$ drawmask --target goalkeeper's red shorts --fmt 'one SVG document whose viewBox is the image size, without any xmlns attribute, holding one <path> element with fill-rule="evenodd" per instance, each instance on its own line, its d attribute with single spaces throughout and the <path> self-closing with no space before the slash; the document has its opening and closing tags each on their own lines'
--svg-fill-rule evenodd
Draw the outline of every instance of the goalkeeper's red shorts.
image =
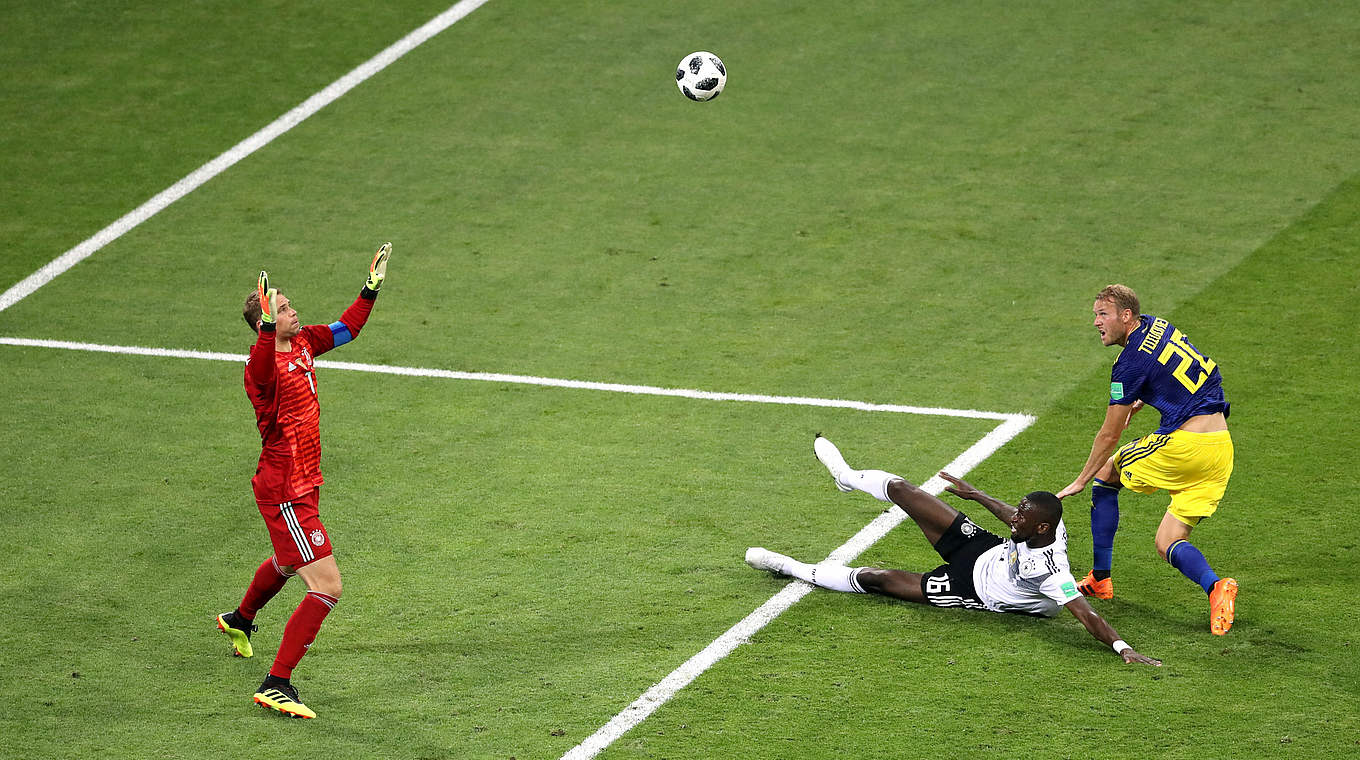
<svg viewBox="0 0 1360 760">
<path fill-rule="evenodd" d="M 319 488 L 314 488 L 310 493 L 281 504 L 256 503 L 268 527 L 275 558 L 280 565 L 300 567 L 332 554 L 332 547 L 327 533 L 318 515 Z"/>
</svg>

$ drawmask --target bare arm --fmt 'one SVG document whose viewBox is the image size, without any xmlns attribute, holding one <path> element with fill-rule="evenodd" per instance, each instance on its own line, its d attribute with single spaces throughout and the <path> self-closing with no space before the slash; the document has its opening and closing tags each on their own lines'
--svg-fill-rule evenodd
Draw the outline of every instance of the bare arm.
<svg viewBox="0 0 1360 760">
<path fill-rule="evenodd" d="M 1015 507 L 985 493 L 963 480 L 942 471 L 938 474 L 952 485 L 946 487 L 947 491 L 963 499 L 977 502 L 984 506 L 1003 522 L 1009 524 L 1017 511 Z"/>
<path fill-rule="evenodd" d="M 1121 651 L 1118 652 L 1126 664 L 1133 663 L 1161 666 L 1162 662 L 1139 653 L 1121 641 L 1117 633 L 1086 601 L 1083 597 L 1078 597 L 1064 606 L 1078 619 L 1092 636 L 1112 647 L 1118 642 L 1122 642 Z"/>
<path fill-rule="evenodd" d="M 1130 406 L 1111 404 L 1108 408 L 1105 420 L 1095 437 L 1090 454 L 1081 472 L 1073 482 L 1058 492 L 1057 496 L 1061 498 L 1081 492 L 1115 451 L 1118 446 L 1121 434 L 1128 424 L 1133 411 Z"/>
</svg>

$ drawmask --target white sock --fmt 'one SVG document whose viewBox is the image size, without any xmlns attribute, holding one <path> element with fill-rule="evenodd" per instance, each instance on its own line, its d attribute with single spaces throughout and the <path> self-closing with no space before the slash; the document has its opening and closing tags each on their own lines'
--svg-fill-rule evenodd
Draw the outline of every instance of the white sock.
<svg viewBox="0 0 1360 760">
<path fill-rule="evenodd" d="M 842 474 L 841 482 L 847 486 L 867 493 L 880 501 L 891 502 L 886 491 L 888 483 L 902 478 L 894 474 L 880 470 L 849 470 Z"/>
<path fill-rule="evenodd" d="M 830 590 L 853 593 L 866 593 L 855 580 L 854 576 L 861 568 L 852 568 L 829 562 L 825 562 L 813 565 L 790 559 L 783 567 L 783 573 Z"/>
</svg>

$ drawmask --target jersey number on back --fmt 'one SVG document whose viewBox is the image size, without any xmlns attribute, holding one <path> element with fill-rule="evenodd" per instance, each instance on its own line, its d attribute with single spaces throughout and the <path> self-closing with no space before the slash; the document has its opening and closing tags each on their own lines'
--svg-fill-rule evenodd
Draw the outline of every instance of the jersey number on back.
<svg viewBox="0 0 1360 760">
<path fill-rule="evenodd" d="M 1178 328 L 1174 330 L 1165 348 L 1158 358 L 1160 364 L 1167 365 L 1173 357 L 1177 357 L 1179 362 L 1172 372 L 1173 376 L 1192 394 L 1198 391 L 1216 367 L 1216 363 L 1202 356 L 1186 341 L 1183 333 Z M 1192 365 L 1198 365 L 1199 376 L 1191 380 Z"/>
</svg>

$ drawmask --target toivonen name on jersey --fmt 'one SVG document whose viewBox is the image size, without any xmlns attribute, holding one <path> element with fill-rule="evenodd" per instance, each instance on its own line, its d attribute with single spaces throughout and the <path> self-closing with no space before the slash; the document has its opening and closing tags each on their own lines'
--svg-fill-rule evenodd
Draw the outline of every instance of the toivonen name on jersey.
<svg viewBox="0 0 1360 760">
<path fill-rule="evenodd" d="M 1165 330 L 1169 325 L 1166 319 L 1159 318 L 1155 318 L 1153 323 L 1144 339 L 1140 345 L 1138 350 L 1142 352 L 1151 354 L 1163 336 Z"/>
</svg>

